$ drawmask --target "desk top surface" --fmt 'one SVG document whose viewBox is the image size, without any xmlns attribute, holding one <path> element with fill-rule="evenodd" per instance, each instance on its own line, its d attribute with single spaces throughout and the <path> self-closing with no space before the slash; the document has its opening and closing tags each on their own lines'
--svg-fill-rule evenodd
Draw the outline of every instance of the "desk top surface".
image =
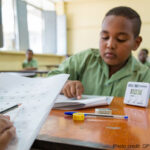
<svg viewBox="0 0 150 150">
<path fill-rule="evenodd" d="M 1 73 L 4 73 L 2 72 L 7 73 L 48 73 L 50 71 L 46 70 L 0 70 Z"/>
<path fill-rule="evenodd" d="M 34 77 L 38 74 L 43 75 L 41 74 L 46 74 L 50 71 L 44 70 L 22 70 L 18 71 L 20 70 L 16 71 L 12 70 L 8 71 L 5 71 L 1 70 L 0 73 L 10 73 L 16 75 L 20 75 L 26 77 Z"/>
<path fill-rule="evenodd" d="M 64 116 L 64 111 L 62 110 L 52 110 L 41 130 L 38 137 L 38 140 L 43 139 L 47 140 L 51 140 L 51 137 L 64 139 L 81 141 L 89 143 L 102 144 L 112 146 L 116 148 L 140 148 L 149 147 L 150 150 L 150 105 L 146 108 L 142 108 L 134 106 L 131 106 L 123 104 L 123 98 L 115 98 L 110 106 L 106 106 L 106 108 L 111 108 L 113 114 L 126 115 L 128 115 L 128 120 L 122 119 L 116 119 L 92 117 L 88 117 L 82 122 L 76 122 L 70 117 L 68 117 Z M 94 113 L 95 109 L 92 108 L 88 109 L 80 110 L 80 112 L 90 112 Z M 97 107 L 100 108 L 105 108 L 103 107 Z"/>
</svg>

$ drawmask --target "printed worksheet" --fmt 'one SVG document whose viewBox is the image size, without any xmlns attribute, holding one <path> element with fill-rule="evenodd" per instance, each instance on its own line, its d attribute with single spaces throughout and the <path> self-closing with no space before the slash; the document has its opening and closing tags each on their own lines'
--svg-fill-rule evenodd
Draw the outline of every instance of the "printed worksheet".
<svg viewBox="0 0 150 150">
<path fill-rule="evenodd" d="M 8 149 L 9 150 L 29 150 L 37 135 L 42 125 L 46 119 L 51 109 L 54 104 L 56 98 L 59 94 L 62 88 L 67 80 L 69 76 L 69 75 L 65 74 L 57 75 L 52 77 L 42 78 L 30 78 L 24 77 L 17 75 L 4 74 L 0 74 L 0 111 L 4 110 L 8 108 L 17 104 L 22 104 L 19 107 L 7 113 L 10 117 L 13 122 L 16 129 L 17 134 L 15 139 L 9 144 Z"/>
</svg>

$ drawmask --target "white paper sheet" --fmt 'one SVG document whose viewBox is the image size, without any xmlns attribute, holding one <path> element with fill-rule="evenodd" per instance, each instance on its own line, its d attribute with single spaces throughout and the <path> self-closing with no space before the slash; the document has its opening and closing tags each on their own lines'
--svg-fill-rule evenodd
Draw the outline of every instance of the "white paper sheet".
<svg viewBox="0 0 150 150">
<path fill-rule="evenodd" d="M 107 105 L 108 105 L 112 102 L 113 98 L 113 96 L 96 96 L 86 95 L 82 95 L 82 98 L 79 100 L 75 99 L 77 98 L 71 98 L 73 99 L 68 98 L 63 95 L 59 95 L 56 100 L 53 108 L 57 109 L 70 110 L 85 108 L 92 107 Z"/>
<path fill-rule="evenodd" d="M 52 107 L 57 96 L 60 92 L 69 75 L 65 74 L 57 75 L 52 77 L 46 78 L 29 78 L 18 76 L 19 75 L 0 74 L 0 110 L 4 110 L 3 109 L 15 104 L 18 104 L 23 103 L 20 107 L 15 110 L 8 113 L 13 121 L 16 128 L 17 135 L 15 139 L 10 143 L 7 150 L 29 150 L 39 131 L 41 127 L 49 113 Z"/>
</svg>

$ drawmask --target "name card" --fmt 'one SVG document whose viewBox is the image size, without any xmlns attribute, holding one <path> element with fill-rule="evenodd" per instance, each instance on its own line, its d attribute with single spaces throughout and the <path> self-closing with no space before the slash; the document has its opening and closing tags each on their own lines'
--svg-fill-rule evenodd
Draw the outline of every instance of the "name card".
<svg viewBox="0 0 150 150">
<path fill-rule="evenodd" d="M 150 93 L 150 85 L 149 83 L 139 82 L 128 82 L 126 89 L 124 101 L 125 104 L 133 105 L 137 106 L 146 107 L 148 106 L 148 104 Z"/>
</svg>

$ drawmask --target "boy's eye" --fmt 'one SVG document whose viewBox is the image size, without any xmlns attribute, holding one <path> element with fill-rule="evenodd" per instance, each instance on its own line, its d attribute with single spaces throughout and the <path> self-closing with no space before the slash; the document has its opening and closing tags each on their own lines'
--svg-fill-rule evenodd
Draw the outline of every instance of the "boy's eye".
<svg viewBox="0 0 150 150">
<path fill-rule="evenodd" d="M 104 40 L 108 40 L 110 38 L 107 36 L 102 36 L 100 37 Z"/>
<path fill-rule="evenodd" d="M 127 40 L 125 39 L 119 39 L 118 37 L 117 41 L 120 42 L 125 42 Z"/>
</svg>

